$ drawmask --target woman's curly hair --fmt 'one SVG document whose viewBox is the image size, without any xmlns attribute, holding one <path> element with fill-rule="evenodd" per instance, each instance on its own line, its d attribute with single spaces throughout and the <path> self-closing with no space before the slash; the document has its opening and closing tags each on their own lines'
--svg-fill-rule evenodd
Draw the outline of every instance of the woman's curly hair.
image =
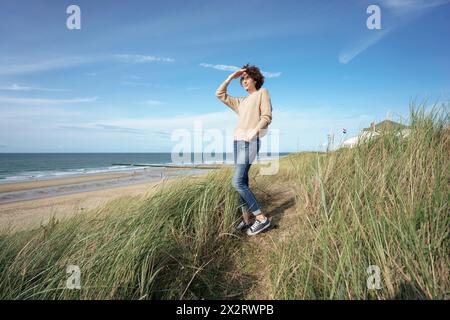
<svg viewBox="0 0 450 320">
<path fill-rule="evenodd" d="M 265 79 L 259 68 L 253 65 L 251 65 L 247 63 L 247 64 L 242 67 L 246 69 L 246 72 L 250 78 L 251 78 L 256 82 L 255 85 L 256 90 L 259 90 L 262 86 L 264 83 L 264 79 Z M 242 86 L 242 82 L 243 78 L 241 75 L 240 82 Z"/>
</svg>

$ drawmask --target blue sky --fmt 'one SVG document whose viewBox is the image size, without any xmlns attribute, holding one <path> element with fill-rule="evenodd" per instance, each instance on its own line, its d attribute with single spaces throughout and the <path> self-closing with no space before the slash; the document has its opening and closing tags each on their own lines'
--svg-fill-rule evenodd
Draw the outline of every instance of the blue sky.
<svg viewBox="0 0 450 320">
<path fill-rule="evenodd" d="M 214 92 L 221 82 L 236 68 L 248 62 L 259 66 L 266 74 L 265 86 L 270 93 L 273 109 L 273 120 L 270 127 L 279 131 L 280 151 L 323 150 L 328 132 L 334 132 L 336 140 L 343 139 L 342 128 L 347 128 L 347 137 L 355 135 L 372 121 L 378 122 L 388 117 L 396 121 L 408 116 L 410 100 L 448 101 L 450 94 L 450 0 L 320 1 L 100 1 L 10 1 L 0 0 L 0 152 L 170 152 L 175 144 L 170 135 L 176 129 L 194 130 L 194 121 L 202 121 L 203 129 L 214 128 L 228 132 L 233 130 L 237 116 L 214 96 Z M 81 7 L 81 30 L 68 30 L 66 26 L 66 9 L 71 3 Z M 369 30 L 366 26 L 367 8 L 372 3 L 381 7 L 381 30 Z M 236 96 L 247 95 L 236 80 L 229 87 L 229 94 Z"/>
</svg>

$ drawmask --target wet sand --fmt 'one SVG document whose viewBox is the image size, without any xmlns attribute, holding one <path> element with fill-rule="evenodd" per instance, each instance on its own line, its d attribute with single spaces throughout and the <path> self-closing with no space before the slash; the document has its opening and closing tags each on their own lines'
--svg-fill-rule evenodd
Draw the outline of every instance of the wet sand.
<svg viewBox="0 0 450 320">
<path fill-rule="evenodd" d="M 192 169 L 162 168 L 158 168 L 150 168 L 138 169 L 125 172 L 115 172 L 99 174 L 94 174 L 72 177 L 59 178 L 48 180 L 39 180 L 16 183 L 0 184 L 0 204 L 3 204 L 27 200 L 32 200 L 56 196 L 73 194 L 82 192 L 106 189 L 108 188 L 126 186 L 133 184 L 155 182 L 164 178 L 169 179 L 179 176 L 211 171 L 204 169 Z"/>
<path fill-rule="evenodd" d="M 164 180 L 151 174 L 141 172 L 113 173 L 98 174 L 85 176 L 61 178 L 48 180 L 14 183 L 1 185 L 0 198 L 15 194 L 18 198 L 13 201 L 5 201 L 0 204 L 0 229 L 7 229 L 18 230 L 36 227 L 46 223 L 53 217 L 59 220 L 77 214 L 81 214 L 104 204 L 111 200 L 123 196 L 133 196 L 155 191 L 157 186 L 162 183 L 166 184 L 176 181 L 176 177 L 188 175 L 195 177 L 210 170 L 195 170 L 164 169 Z M 19 200 L 23 193 L 28 194 L 40 193 L 38 198 L 25 199 Z M 71 192 L 64 194 L 66 188 L 74 188 Z M 88 190 L 92 185 L 97 186 L 96 190 Z M 58 193 L 60 189 L 64 190 Z"/>
<path fill-rule="evenodd" d="M 109 173 L 90 175 L 74 177 L 67 177 L 57 178 L 46 180 L 39 180 L 23 182 L 11 183 L 0 184 L 0 193 L 31 189 L 45 187 L 72 184 L 91 181 L 96 181 L 106 179 L 111 179 L 129 176 L 130 175 L 129 171 L 128 173 L 124 172 L 125 173 Z"/>
</svg>

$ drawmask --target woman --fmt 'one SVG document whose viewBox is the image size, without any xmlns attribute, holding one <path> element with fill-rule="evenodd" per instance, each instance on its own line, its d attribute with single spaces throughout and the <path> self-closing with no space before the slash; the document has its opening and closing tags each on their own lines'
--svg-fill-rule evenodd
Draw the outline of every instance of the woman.
<svg viewBox="0 0 450 320">
<path fill-rule="evenodd" d="M 230 75 L 216 90 L 216 96 L 224 103 L 237 113 L 238 117 L 238 121 L 234 133 L 234 157 L 235 169 L 232 181 L 232 185 L 240 195 L 240 206 L 243 214 L 242 219 L 235 228 L 240 231 L 247 230 L 247 235 L 255 235 L 266 229 L 270 226 L 270 221 L 263 213 L 252 191 L 250 190 L 248 182 L 248 173 L 252 163 L 259 151 L 260 145 L 260 138 L 266 134 L 268 126 L 271 122 L 272 118 L 272 109 L 270 97 L 267 89 L 261 88 L 264 82 L 264 77 L 258 67 L 247 64 L 239 70 Z M 230 81 L 239 77 L 241 85 L 250 95 L 242 97 L 235 97 L 227 95 L 227 87 Z M 251 223 L 251 216 L 255 217 L 254 223 Z"/>
</svg>

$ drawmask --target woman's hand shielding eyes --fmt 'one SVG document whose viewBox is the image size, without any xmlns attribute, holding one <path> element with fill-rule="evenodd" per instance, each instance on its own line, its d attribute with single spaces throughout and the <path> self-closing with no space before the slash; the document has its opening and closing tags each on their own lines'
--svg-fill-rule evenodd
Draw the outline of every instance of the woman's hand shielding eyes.
<svg viewBox="0 0 450 320">
<path fill-rule="evenodd" d="M 246 70 L 246 68 L 242 68 L 242 69 L 236 71 L 228 77 L 231 79 L 235 79 L 241 76 Z"/>
</svg>

